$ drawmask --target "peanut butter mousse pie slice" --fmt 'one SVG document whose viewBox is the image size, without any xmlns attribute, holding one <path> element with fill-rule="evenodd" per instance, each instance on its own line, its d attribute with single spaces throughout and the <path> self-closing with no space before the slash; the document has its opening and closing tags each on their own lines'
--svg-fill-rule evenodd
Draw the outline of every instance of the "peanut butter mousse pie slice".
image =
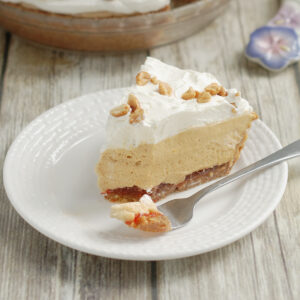
<svg viewBox="0 0 300 300">
<path fill-rule="evenodd" d="M 257 116 L 247 101 L 241 97 L 240 93 L 234 89 L 225 89 L 214 76 L 208 73 L 201 73 L 190 70 L 182 70 L 164 63 L 149 56 L 136 77 L 136 85 L 132 87 L 120 102 L 120 106 L 113 108 L 110 112 L 107 124 L 107 141 L 96 169 L 98 176 L 98 183 L 101 190 L 107 199 L 114 202 L 121 202 L 138 201 L 143 194 L 148 194 L 155 202 L 171 193 L 184 190 L 194 186 L 228 174 L 238 158 L 247 138 L 247 131 Z"/>
<path fill-rule="evenodd" d="M 153 202 L 150 196 L 144 194 L 138 202 L 125 203 L 121 204 L 116 204 L 111 207 L 111 217 L 118 219 L 122 221 L 127 225 L 133 228 L 151 232 L 166 232 L 171 230 L 171 224 L 168 218 L 159 211 L 156 206 Z"/>
</svg>

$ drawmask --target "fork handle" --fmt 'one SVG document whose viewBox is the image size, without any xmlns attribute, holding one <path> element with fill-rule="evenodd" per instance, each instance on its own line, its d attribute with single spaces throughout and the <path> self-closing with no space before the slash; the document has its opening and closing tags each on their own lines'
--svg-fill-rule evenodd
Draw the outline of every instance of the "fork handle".
<svg viewBox="0 0 300 300">
<path fill-rule="evenodd" d="M 225 185 L 252 173 L 265 168 L 270 167 L 286 160 L 300 156 L 300 140 L 298 140 L 285 147 L 262 159 L 234 173 L 222 179 L 203 189 L 194 195 L 195 202 L 198 202 L 200 200 L 199 197 L 204 195 L 221 187 Z"/>
</svg>

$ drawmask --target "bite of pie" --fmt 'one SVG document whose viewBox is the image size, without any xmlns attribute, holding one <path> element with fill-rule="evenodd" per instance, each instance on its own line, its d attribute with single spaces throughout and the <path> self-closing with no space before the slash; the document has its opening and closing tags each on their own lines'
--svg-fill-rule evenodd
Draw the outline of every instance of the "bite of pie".
<svg viewBox="0 0 300 300">
<path fill-rule="evenodd" d="M 130 227 L 138 229 L 145 231 L 154 232 L 166 232 L 171 230 L 171 224 L 168 218 L 159 211 L 156 206 L 153 202 L 150 196 L 144 194 L 138 202 L 134 202 L 119 204 L 114 204 L 111 208 L 111 217 L 122 221 Z"/>
<path fill-rule="evenodd" d="M 156 201 L 171 193 L 184 190 L 194 186 L 228 174 L 234 164 L 238 159 L 247 137 L 247 132 L 253 122 L 257 117 L 252 108 L 236 89 L 225 89 L 212 74 L 187 70 L 183 70 L 166 64 L 154 58 L 148 57 L 136 77 L 136 83 L 120 101 L 120 105 L 111 109 L 107 124 L 107 135 L 106 142 L 96 169 L 100 189 L 107 199 L 114 202 L 121 202 L 138 201 L 140 197 L 146 194 Z"/>
</svg>

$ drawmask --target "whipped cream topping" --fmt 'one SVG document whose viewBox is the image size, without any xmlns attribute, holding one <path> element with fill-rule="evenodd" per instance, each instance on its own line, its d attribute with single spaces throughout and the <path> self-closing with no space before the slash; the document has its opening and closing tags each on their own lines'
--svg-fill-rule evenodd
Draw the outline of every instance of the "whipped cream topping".
<svg viewBox="0 0 300 300">
<path fill-rule="evenodd" d="M 158 212 L 158 210 L 152 199 L 149 195 L 144 195 L 140 198 L 139 202 L 133 202 L 121 204 L 116 204 L 111 207 L 111 217 L 114 218 L 124 221 L 130 221 L 134 219 L 137 213 L 138 214 L 147 214 L 151 212 Z"/>
<path fill-rule="evenodd" d="M 124 148 L 129 149 L 144 143 L 150 144 L 154 144 L 188 129 L 204 126 L 221 122 L 244 114 L 248 114 L 252 112 L 252 108 L 246 100 L 241 98 L 235 89 L 228 90 L 228 97 L 212 96 L 209 102 L 205 103 L 198 103 L 195 99 L 186 101 L 181 98 L 182 94 L 191 87 L 200 92 L 204 91 L 205 87 L 212 83 L 216 83 L 220 84 L 214 76 L 208 73 L 201 73 L 190 70 L 182 70 L 164 63 L 152 57 L 148 57 L 142 66 L 140 71 L 146 71 L 159 80 L 167 83 L 171 86 L 173 91 L 172 96 L 162 95 L 158 93 L 158 86 L 150 82 L 143 86 L 136 85 L 130 88 L 128 92 L 135 95 L 138 99 L 144 112 L 144 120 L 135 124 L 129 124 L 129 112 L 127 115 L 120 117 L 109 116 L 107 124 L 107 139 L 105 148 Z M 125 94 L 123 99 L 120 99 L 120 104 L 127 102 L 128 94 Z"/>
<path fill-rule="evenodd" d="M 156 11 L 161 9 L 169 4 L 170 0 L 104 0 L 38 0 L 0 0 L 0 1 L 14 3 L 23 3 L 45 11 L 56 13 L 69 14 L 75 14 L 95 12 L 110 12 L 120 14 L 147 13 L 147 12 Z"/>
</svg>

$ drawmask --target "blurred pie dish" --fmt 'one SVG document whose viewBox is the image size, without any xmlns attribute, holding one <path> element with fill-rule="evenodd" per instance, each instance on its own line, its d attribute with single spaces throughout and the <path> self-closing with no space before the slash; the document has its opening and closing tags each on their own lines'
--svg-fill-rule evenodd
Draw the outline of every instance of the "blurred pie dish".
<svg viewBox="0 0 300 300">
<path fill-rule="evenodd" d="M 0 0 L 0 25 L 8 31 L 33 42 L 52 47 L 73 50 L 87 51 L 120 52 L 147 49 L 175 41 L 188 36 L 196 32 L 222 13 L 230 0 L 201 1 L 183 0 L 90 0 L 83 1 L 79 0 Z"/>
<path fill-rule="evenodd" d="M 114 202 L 124 202 L 137 201 L 146 194 L 156 201 L 174 192 L 183 190 L 228 174 L 238 158 L 247 138 L 247 132 L 253 122 L 257 117 L 252 108 L 236 89 L 225 89 L 212 74 L 187 70 L 182 70 L 162 62 L 154 58 L 148 57 L 136 77 L 136 84 L 132 86 L 120 101 L 120 106 L 113 108 L 110 112 L 107 124 L 107 139 L 96 169 L 100 189 L 107 199 Z"/>
<path fill-rule="evenodd" d="M 18 5 L 25 9 L 34 10 L 38 10 L 54 14 L 59 14 L 79 16 L 88 18 L 93 17 L 97 18 L 120 17 L 132 15 L 143 14 L 162 11 L 169 10 L 171 6 L 171 0 L 157 0 L 153 1 L 145 0 L 88 0 L 84 1 L 80 0 L 11 0 L 1 0 L 2 2 L 6 2 L 12 5 Z M 184 4 L 196 1 L 194 0 L 183 0 L 173 0 L 174 4 Z"/>
</svg>

